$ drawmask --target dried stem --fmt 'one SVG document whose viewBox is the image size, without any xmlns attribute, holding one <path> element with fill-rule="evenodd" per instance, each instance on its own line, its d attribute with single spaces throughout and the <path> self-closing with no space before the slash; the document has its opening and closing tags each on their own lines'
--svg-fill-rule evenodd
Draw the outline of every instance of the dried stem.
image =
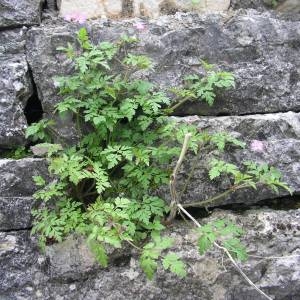
<svg viewBox="0 0 300 300">
<path fill-rule="evenodd" d="M 180 155 L 170 178 L 170 184 L 169 182 L 171 196 L 170 213 L 167 221 L 170 222 L 175 218 L 177 210 L 178 210 L 187 216 L 191 220 L 192 220 L 197 227 L 201 228 L 200 224 L 192 215 L 188 213 L 185 209 L 179 202 L 177 195 L 176 188 L 176 184 L 177 174 L 185 156 L 186 152 L 188 148 L 188 144 L 192 134 L 186 134 Z M 214 246 L 223 251 L 241 275 L 254 289 L 268 300 L 273 300 L 271 298 L 255 285 L 239 266 L 230 253 L 225 247 L 223 247 L 216 242 L 214 242 Z M 210 199 L 211 202 L 213 198 L 219 197 L 217 199 L 222 197 L 219 195 Z M 230 190 L 226 192 L 231 192 Z M 202 201 L 202 203 L 206 201 Z"/>
<path fill-rule="evenodd" d="M 184 141 L 179 158 L 171 175 L 169 184 L 171 196 L 170 211 L 169 217 L 168 217 L 167 221 L 168 223 L 172 221 L 175 218 L 177 210 L 178 199 L 176 189 L 176 184 L 177 174 L 180 167 L 182 163 L 188 148 L 188 144 L 191 137 L 191 133 L 189 133 L 185 135 Z"/>
<path fill-rule="evenodd" d="M 241 275 L 253 288 L 267 299 L 270 300 L 272 300 L 272 298 L 271 298 L 255 285 L 251 280 L 243 271 L 239 266 L 230 253 L 226 248 L 219 245 L 218 243 L 214 242 L 214 246 L 215 246 L 224 252 L 228 257 L 232 263 Z M 177 204 L 178 208 L 189 218 L 194 222 L 196 226 L 200 228 L 201 226 L 198 221 L 185 210 L 181 204 Z"/>
<path fill-rule="evenodd" d="M 208 204 L 212 203 L 220 199 L 225 197 L 231 193 L 232 193 L 238 190 L 249 187 L 249 185 L 245 184 L 241 184 L 243 185 L 237 186 L 226 191 L 217 195 L 206 200 L 202 201 L 191 202 L 186 204 L 182 204 L 183 207 L 204 207 Z"/>
<path fill-rule="evenodd" d="M 173 106 L 168 109 L 171 113 L 186 102 L 191 99 L 190 95 L 189 97 L 186 97 L 182 99 L 177 103 L 173 105 Z"/>
</svg>

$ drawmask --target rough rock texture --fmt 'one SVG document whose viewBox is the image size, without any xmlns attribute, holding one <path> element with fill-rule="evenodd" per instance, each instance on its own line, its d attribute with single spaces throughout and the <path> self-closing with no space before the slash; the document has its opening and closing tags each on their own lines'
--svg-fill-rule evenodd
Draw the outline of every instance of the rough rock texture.
<svg viewBox="0 0 300 300">
<path fill-rule="evenodd" d="M 26 25 L 31 25 L 40 24 L 41 20 L 41 14 L 42 4 L 43 0 L 0 0 L 0 27 L 3 28 L 7 27 L 11 28 L 12 27 L 16 27 Z"/>
<path fill-rule="evenodd" d="M 69 18 L 73 16 L 75 19 L 81 16 L 89 19 L 102 17 L 105 18 L 120 18 L 126 15 L 133 17 L 146 17 L 155 18 L 165 14 L 173 14 L 178 11 L 194 11 L 202 13 L 207 12 L 220 12 L 228 10 L 230 4 L 230 0 L 214 0 L 198 1 L 196 4 L 189 0 L 130 0 L 132 1 L 124 0 L 90 0 L 87 2 L 83 0 L 58 0 L 58 6 L 60 11 L 60 15 Z"/>
<path fill-rule="evenodd" d="M 154 63 L 154 71 L 134 75 L 148 78 L 163 87 L 180 85 L 184 75 L 194 72 L 202 73 L 199 57 L 235 73 L 237 88 L 218 95 L 215 106 L 210 108 L 200 103 L 189 103 L 176 114 L 181 115 L 206 115 L 215 117 L 187 117 L 182 120 L 196 123 L 201 130 L 216 131 L 227 130 L 248 143 L 245 150 L 228 148 L 223 155 L 224 159 L 239 162 L 250 159 L 260 162 L 268 162 L 281 170 L 287 183 L 299 194 L 300 190 L 299 174 L 300 170 L 300 64 L 299 60 L 300 28 L 299 3 L 295 0 L 278 1 L 278 11 L 292 13 L 293 17 L 277 16 L 273 13 L 243 10 L 222 15 L 203 15 L 178 13 L 174 16 L 161 17 L 156 20 L 92 21 L 86 25 L 95 43 L 105 40 L 117 40 L 122 34 L 137 35 L 141 42 L 136 51 L 150 56 Z M 242 278 L 220 252 L 212 251 L 208 256 L 199 256 L 195 244 L 195 233 L 179 221 L 167 231 L 177 240 L 173 250 L 184 258 L 188 267 L 188 277 L 182 280 L 161 270 L 152 282 L 147 281 L 139 267 L 137 253 L 126 249 L 111 252 L 111 265 L 106 269 L 101 268 L 95 261 L 83 239 L 72 236 L 60 244 L 48 245 L 44 254 L 38 250 L 36 238 L 30 236 L 31 220 L 30 210 L 37 204 L 31 196 L 36 189 L 32 179 L 33 175 L 47 175 L 47 165 L 44 159 L 27 158 L 18 161 L 5 159 L 0 161 L 0 300 L 31 300 L 164 299 L 189 299 L 218 300 L 263 299 Z M 0 148 L 12 148 L 25 143 L 24 134 L 26 123 L 24 108 L 28 100 L 34 93 L 30 69 L 32 70 L 38 94 L 46 114 L 50 114 L 58 100 L 55 76 L 72 73 L 73 69 L 71 62 L 56 48 L 71 43 L 76 44 L 75 33 L 82 25 L 57 19 L 48 13 L 40 27 L 11 29 L 40 23 L 42 0 L 0 0 Z M 287 255 L 285 259 L 263 259 L 253 257 L 241 267 L 252 280 L 275 300 L 300 300 L 300 226 L 300 210 L 283 211 L 258 208 L 238 213 L 226 211 L 216 211 L 204 222 L 212 219 L 229 218 L 244 226 L 249 254 L 267 257 Z M 185 203 L 203 199 L 225 189 L 230 180 L 226 178 L 210 185 L 205 168 L 211 156 L 202 152 L 202 158 L 194 161 L 192 157 L 185 161 L 179 175 L 179 189 L 191 166 L 195 166 L 195 173 L 187 192 L 182 198 Z M 257 192 L 251 190 L 234 194 L 229 198 L 214 204 L 241 203 L 248 205 L 278 196 L 268 190 Z M 231 0 L 231 8 L 254 8 L 263 11 L 270 7 L 271 0 Z M 64 123 L 70 124 L 70 120 L 60 120 L 58 126 L 63 134 L 73 140 L 74 135 Z M 249 148 L 252 140 L 260 140 L 263 145 L 263 152 L 255 152 Z M 242 115 L 256 113 L 269 113 L 262 115 L 216 117 L 216 115 Z M 47 0 L 46 8 L 55 9 L 56 0 Z M 133 25 L 143 21 L 146 30 L 139 30 Z M 288 198 L 278 200 L 283 207 Z M 164 11 L 168 13 L 173 9 L 169 4 Z M 138 14 L 143 14 L 139 5 Z"/>
<path fill-rule="evenodd" d="M 283 1 L 283 3 L 282 3 L 278 6 L 276 10 L 280 12 L 296 14 L 294 13 L 300 13 L 300 2 L 297 0 L 286 0 L 288 1 Z"/>
<path fill-rule="evenodd" d="M 0 233 L 0 265 L 2 271 L 0 275 L 0 298 L 5 300 L 18 299 L 79 299 L 191 299 L 216 300 L 227 299 L 237 300 L 244 299 L 264 299 L 248 285 L 231 265 L 229 261 L 217 250 L 213 250 L 209 255 L 201 256 L 197 252 L 195 232 L 178 222 L 169 232 L 176 240 L 173 251 L 179 254 L 185 261 L 188 267 L 188 276 L 180 280 L 175 276 L 171 275 L 160 269 L 157 275 L 153 281 L 147 281 L 139 268 L 136 253 L 127 252 L 117 259 L 112 259 L 110 267 L 103 270 L 93 261 L 85 245 L 79 240 L 69 240 L 60 245 L 47 246 L 45 255 L 38 253 L 34 239 L 29 237 L 28 232 L 24 231 Z M 298 266 L 300 261 L 299 252 L 300 242 L 299 225 L 300 211 L 249 210 L 241 214 L 232 213 L 224 211 L 218 211 L 205 221 L 227 217 L 243 225 L 247 234 L 244 239 L 250 254 L 264 257 L 275 256 L 292 256 L 281 259 L 264 259 L 252 257 L 241 266 L 248 276 L 261 288 L 275 300 L 285 300 L 289 299 L 298 300 L 300 292 L 299 270 Z M 59 255 L 64 255 L 65 259 L 60 259 Z"/>
<path fill-rule="evenodd" d="M 231 8 L 236 9 L 242 9 L 240 8 L 247 9 L 251 8 L 254 9 L 265 9 L 273 7 L 274 9 L 275 5 L 275 1 L 273 6 L 272 4 L 272 0 L 231 0 Z M 282 0 L 281 1 L 282 3 Z"/>
<path fill-rule="evenodd" d="M 36 284 L 44 278 L 44 274 L 40 271 L 45 264 L 45 260 L 39 253 L 36 245 L 31 238 L 29 230 L 20 230 L 22 231 L 0 232 L 0 265 L 1 269 L 0 290 L 0 298 L 4 300 L 19 299 L 33 299 L 28 295 L 34 292 L 32 286 Z M 42 299 L 36 297 L 35 299 Z"/>
<path fill-rule="evenodd" d="M 15 54 L 24 53 L 25 51 L 26 36 L 25 34 L 27 29 L 25 27 L 21 28 L 20 28 L 8 30 L 4 30 L 0 31 L 0 54 Z"/>
<path fill-rule="evenodd" d="M 19 56 L 16 55 L 12 56 L 0 56 L 0 67 L 1 71 L 0 76 L 0 148 L 15 148 L 16 146 L 25 144 L 25 138 L 24 134 L 27 123 L 24 113 L 24 108 L 28 99 L 33 94 L 33 89 L 26 59 L 24 54 Z"/>
<path fill-rule="evenodd" d="M 31 210 L 34 206 L 34 199 L 31 197 L 0 197 L 0 231 L 10 230 L 14 230 L 27 229 L 31 226 Z"/>
<path fill-rule="evenodd" d="M 259 13 L 250 9 L 246 12 L 240 11 L 232 16 L 184 14 L 163 17 L 145 24 L 147 29 L 139 32 L 130 21 L 110 22 L 108 28 L 106 23 L 92 22 L 87 25 L 94 42 L 117 39 L 122 33 L 126 32 L 130 35 L 136 34 L 141 41 L 138 51 L 148 55 L 154 61 L 154 73 L 143 75 L 164 87 L 176 86 L 182 83 L 183 75 L 195 72 L 201 72 L 200 59 L 204 59 L 234 73 L 236 77 L 236 88 L 220 94 L 214 106 L 210 108 L 200 102 L 188 104 L 176 113 L 182 115 L 201 114 L 199 115 L 241 114 L 262 113 L 294 110 L 298 112 L 300 107 L 299 94 L 300 87 L 299 60 L 300 22 L 285 21 L 267 13 Z M 59 26 L 46 25 L 38 28 L 32 28 L 28 33 L 28 40 L 27 47 L 29 63 L 32 69 L 44 110 L 48 112 L 52 110 L 54 105 L 58 100 L 54 77 L 60 74 L 72 72 L 72 65 L 56 48 L 69 42 L 74 43 L 74 32 L 80 27 L 73 24 L 65 23 Z"/>
<path fill-rule="evenodd" d="M 206 130 L 210 132 L 228 132 L 246 142 L 246 149 L 227 148 L 221 158 L 229 162 L 233 162 L 239 165 L 244 161 L 255 161 L 258 163 L 266 163 L 279 169 L 283 175 L 283 179 L 296 193 L 300 193 L 300 180 L 298 175 L 300 171 L 300 113 L 287 112 L 289 113 L 284 113 L 260 115 L 242 116 L 214 117 L 189 117 L 183 118 L 184 121 L 193 122 L 201 130 Z M 178 180 L 178 190 L 180 190 L 192 168 L 195 167 L 195 172 L 188 186 L 187 191 L 183 197 L 183 201 L 187 203 L 204 200 L 211 197 L 219 192 L 226 190 L 230 185 L 230 181 L 228 177 L 223 177 L 219 180 L 211 182 L 208 177 L 208 162 L 216 153 L 212 152 L 204 154 L 203 151 L 200 157 L 189 157 L 184 164 L 181 171 L 181 176 Z M 278 197 L 278 195 L 269 189 L 260 189 L 257 191 L 251 189 L 237 191 L 229 197 L 218 201 L 207 206 L 214 206 L 222 204 L 237 203 L 251 204 L 259 201 Z M 262 152 L 251 149 L 251 143 L 254 139 L 262 142 L 263 146 Z M 280 197 L 289 193 L 285 190 L 280 190 Z"/>
<path fill-rule="evenodd" d="M 25 55 L 26 28 L 7 30 L 0 31 L 0 67 L 1 71 L 0 76 L 0 148 L 13 148 L 25 144 L 24 131 L 27 124 L 24 111 L 27 101 L 33 93 L 33 88 L 32 81 Z"/>
<path fill-rule="evenodd" d="M 42 159 L 25 158 L 25 159 L 16 160 L 6 159 L 0 159 L 0 172 L 1 176 L 0 187 L 0 193 L 1 197 L 31 197 L 36 190 L 36 188 L 32 178 L 32 176 L 38 176 L 36 175 L 47 176 L 47 169 L 46 160 Z"/>
</svg>

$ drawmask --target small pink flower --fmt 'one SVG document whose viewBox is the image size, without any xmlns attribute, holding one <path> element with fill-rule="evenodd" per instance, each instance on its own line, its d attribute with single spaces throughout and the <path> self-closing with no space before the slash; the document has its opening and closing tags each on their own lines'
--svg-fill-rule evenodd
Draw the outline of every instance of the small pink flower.
<svg viewBox="0 0 300 300">
<path fill-rule="evenodd" d="M 69 23 L 72 19 L 72 14 L 67 14 L 64 16 L 64 20 L 68 21 Z"/>
<path fill-rule="evenodd" d="M 133 27 L 134 27 L 138 30 L 140 31 L 144 31 L 146 28 L 145 24 L 141 23 L 142 22 L 138 22 L 134 24 Z"/>
<path fill-rule="evenodd" d="M 79 24 L 84 24 L 86 22 L 87 18 L 85 14 L 78 14 L 76 20 Z"/>
<path fill-rule="evenodd" d="M 255 152 L 261 152 L 261 153 L 265 151 L 265 146 L 264 142 L 257 140 L 252 140 L 250 145 L 250 149 Z"/>
<path fill-rule="evenodd" d="M 87 16 L 85 14 L 81 13 L 69 13 L 71 14 L 66 14 L 64 17 L 65 20 L 67 21 L 71 21 L 76 22 L 80 24 L 82 24 L 86 22 L 87 18 Z"/>
</svg>

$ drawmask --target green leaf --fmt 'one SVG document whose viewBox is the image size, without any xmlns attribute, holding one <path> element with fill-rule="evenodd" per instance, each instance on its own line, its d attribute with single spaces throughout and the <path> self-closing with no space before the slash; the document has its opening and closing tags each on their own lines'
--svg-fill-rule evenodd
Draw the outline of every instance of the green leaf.
<svg viewBox="0 0 300 300">
<path fill-rule="evenodd" d="M 157 267 L 157 262 L 149 257 L 145 257 L 141 256 L 140 261 L 140 265 L 142 269 L 145 273 L 147 278 L 150 280 L 152 280 L 156 271 Z"/>
<path fill-rule="evenodd" d="M 34 176 L 32 177 L 34 181 L 34 183 L 38 186 L 45 186 L 46 184 L 46 182 L 42 176 Z"/>
<path fill-rule="evenodd" d="M 164 257 L 162 262 L 164 269 L 169 270 L 173 273 L 177 275 L 182 278 L 186 276 L 186 267 L 184 263 L 182 262 L 177 254 L 170 252 Z"/>
<path fill-rule="evenodd" d="M 96 260 L 100 263 L 101 266 L 106 267 L 108 266 L 108 257 L 106 253 L 106 251 L 103 246 L 99 243 L 93 240 L 90 240 L 89 242 L 89 246 L 91 250 L 95 256 Z"/>
<path fill-rule="evenodd" d="M 209 239 L 207 235 L 204 235 L 200 237 L 198 241 L 198 245 L 199 253 L 202 255 L 206 253 L 206 252 L 212 248 L 213 242 Z"/>
</svg>

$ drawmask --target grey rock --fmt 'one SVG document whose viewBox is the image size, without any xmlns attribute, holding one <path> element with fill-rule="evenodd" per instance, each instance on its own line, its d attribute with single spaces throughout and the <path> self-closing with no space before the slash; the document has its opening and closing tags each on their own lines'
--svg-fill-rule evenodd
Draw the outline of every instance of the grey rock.
<svg viewBox="0 0 300 300">
<path fill-rule="evenodd" d="M 60 281 L 77 280 L 86 277 L 96 269 L 100 267 L 98 266 L 93 255 L 89 249 L 86 242 L 83 238 L 71 236 L 61 243 L 50 246 L 46 248 L 46 254 L 49 258 L 49 266 L 50 276 L 59 280 Z"/>
<path fill-rule="evenodd" d="M 29 228 L 31 227 L 31 210 L 34 206 L 35 202 L 33 198 L 29 197 L 0 197 L 0 231 L 9 230 L 17 230 Z"/>
<path fill-rule="evenodd" d="M 28 99 L 33 93 L 33 88 L 25 56 L 26 55 L 18 55 L 0 56 L 0 66 L 1 70 L 0 81 L 0 148 L 16 148 L 17 146 L 25 144 L 25 129 L 27 125 L 26 119 L 24 113 L 24 109 Z"/>
<path fill-rule="evenodd" d="M 30 232 L 27 230 L 22 231 L 0 232 L 0 265 L 1 269 L 0 282 L 0 298 L 5 300 L 20 299 L 31 299 L 28 293 L 33 285 L 44 276 L 42 272 L 39 271 L 45 268 L 45 259 L 39 252 L 35 242 L 30 236 Z M 15 295 L 17 290 L 21 290 L 19 296 Z"/>
<path fill-rule="evenodd" d="M 80 249 L 87 246 L 73 239 L 61 246 L 57 245 L 48 246 L 45 255 L 38 254 L 34 240 L 29 238 L 28 234 L 22 232 L 2 233 L 0 239 L 2 243 L 0 247 L 0 265 L 3 271 L 0 275 L 0 293 L 1 299 L 62 299 L 66 300 L 71 299 L 169 299 L 230 299 L 234 300 L 247 299 L 264 299 L 244 281 L 221 251 L 214 249 L 204 256 L 199 255 L 197 248 L 197 237 L 195 231 L 180 221 L 165 232 L 176 240 L 172 250 L 180 256 L 186 262 L 188 274 L 186 278 L 181 279 L 159 268 L 158 272 L 153 281 L 147 281 L 139 266 L 137 254 L 133 251 L 128 253 L 118 265 L 115 261 L 106 269 L 97 268 L 93 269 L 89 254 L 85 257 Z M 299 299 L 300 287 L 299 265 L 300 259 L 299 255 L 300 239 L 299 224 L 300 210 L 284 211 L 275 211 L 267 209 L 262 210 L 251 210 L 240 213 L 219 210 L 213 213 L 209 218 L 199 221 L 203 224 L 212 220 L 228 218 L 243 226 L 246 234 L 242 241 L 247 247 L 250 256 L 248 261 L 239 265 L 255 284 L 275 300 Z M 61 270 L 66 270 L 73 273 L 76 279 L 66 281 L 65 273 Z M 60 249 L 76 251 L 67 254 Z M 281 257 L 286 256 L 282 259 L 272 259 L 269 257 Z M 63 255 L 65 260 L 55 256 Z M 69 261 L 78 262 L 71 265 Z"/>
<path fill-rule="evenodd" d="M 41 13 L 43 0 L 0 0 L 0 28 L 11 27 L 17 27 L 25 25 L 33 25 L 40 24 L 41 20 Z"/>
<path fill-rule="evenodd" d="M 277 7 L 277 11 L 285 13 L 291 13 L 293 14 L 300 13 L 300 4 L 298 0 L 286 0 Z"/>
<path fill-rule="evenodd" d="M 57 9 L 57 1 L 55 0 L 46 0 L 46 4 L 48 9 L 54 11 L 58 10 Z"/>
<path fill-rule="evenodd" d="M 86 24 L 92 38 L 95 43 L 105 40 L 116 40 L 124 33 L 131 35 L 135 34 L 141 41 L 137 51 L 149 56 L 154 63 L 154 72 L 150 72 L 136 75 L 148 78 L 163 88 L 181 85 L 184 75 L 192 73 L 203 73 L 198 59 L 203 59 L 215 64 L 220 68 L 233 72 L 236 78 L 236 88 L 225 92 L 218 92 L 218 96 L 214 106 L 210 108 L 200 102 L 189 103 L 175 113 L 179 115 L 188 115 L 195 114 L 204 115 L 268 113 L 272 112 L 299 111 L 300 106 L 299 95 L 300 88 L 299 61 L 300 21 L 285 21 L 267 12 L 263 13 L 251 10 L 224 15 L 210 15 L 184 14 L 178 13 L 174 16 L 166 16 L 144 23 L 147 29 L 140 32 L 133 27 L 134 21 L 119 21 L 101 22 L 97 20 Z M 54 77 L 63 74 L 71 74 L 74 65 L 60 52 L 55 49 L 60 46 L 64 46 L 69 42 L 75 44 L 75 32 L 80 26 L 72 23 L 57 23 L 55 27 L 48 23 L 43 27 L 29 29 L 28 35 L 27 55 L 45 112 L 51 112 L 55 103 L 59 101 Z"/>
<path fill-rule="evenodd" d="M 241 8 L 245 9 L 249 9 L 249 8 L 253 9 L 257 9 L 264 10 L 270 8 L 274 8 L 275 6 L 275 2 L 273 6 L 272 1 L 273 0 L 231 0 L 231 8 L 236 9 L 241 9 Z M 283 0 L 279 0 L 281 1 Z"/>
<path fill-rule="evenodd" d="M 18 160 L 4 159 L 0 159 L 0 172 L 1 176 L 0 187 L 0 193 L 1 197 L 31 197 L 34 192 L 36 191 L 36 187 L 31 176 L 35 176 L 40 175 L 45 177 L 43 178 L 47 178 L 47 164 L 45 160 L 41 159 L 26 158 Z"/>
<path fill-rule="evenodd" d="M 4 30 L 0 31 L 0 54 L 14 54 L 23 53 L 25 52 L 26 34 L 25 34 L 27 30 L 28 29 L 25 27 L 19 28 L 8 30 Z"/>
<path fill-rule="evenodd" d="M 300 191 L 300 181 L 298 175 L 300 171 L 300 113 L 287 112 L 285 113 L 244 116 L 212 117 L 188 117 L 181 119 L 187 122 L 196 124 L 200 131 L 205 130 L 209 132 L 228 132 L 247 143 L 245 149 L 227 148 L 223 154 L 221 154 L 221 159 L 241 165 L 243 161 L 254 161 L 260 164 L 266 163 L 280 170 L 283 176 L 283 180 L 297 195 Z M 205 200 L 227 189 L 232 184 L 230 179 L 226 176 L 212 182 L 208 179 L 209 161 L 217 154 L 213 151 L 207 152 L 200 150 L 201 154 L 200 157 L 188 157 L 185 162 L 180 172 L 180 176 L 178 179 L 178 190 L 180 191 L 192 168 L 196 169 L 191 179 L 186 192 L 183 196 L 182 201 L 188 203 Z M 261 200 L 265 200 L 278 197 L 277 193 L 265 188 L 259 188 L 257 191 L 253 189 L 241 190 L 235 192 L 228 197 L 207 205 L 208 206 L 215 206 L 224 204 L 239 203 L 250 205 Z M 259 151 L 251 148 L 251 143 L 254 139 L 261 142 L 264 148 Z M 284 196 L 289 194 L 286 190 L 280 190 L 279 196 Z M 170 192 L 166 192 L 167 198 Z"/>
</svg>

